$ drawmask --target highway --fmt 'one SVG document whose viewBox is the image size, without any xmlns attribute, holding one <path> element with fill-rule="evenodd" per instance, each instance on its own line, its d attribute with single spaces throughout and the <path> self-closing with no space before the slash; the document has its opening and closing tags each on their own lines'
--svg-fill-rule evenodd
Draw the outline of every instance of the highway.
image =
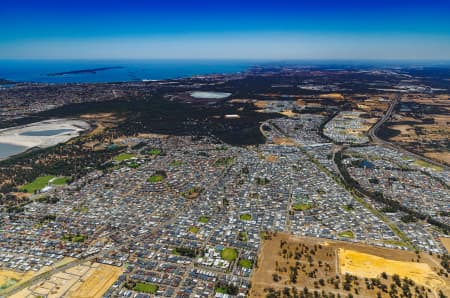
<svg viewBox="0 0 450 298">
<path fill-rule="evenodd" d="M 392 115 L 397 104 L 400 102 L 401 94 L 397 94 L 386 112 L 375 125 L 374 124 L 368 132 L 369 139 L 370 138 L 373 144 L 381 144 L 389 148 L 395 149 L 403 153 L 411 156 L 417 159 L 425 161 L 429 163 L 440 167 L 446 170 L 450 170 L 450 167 L 444 164 L 439 163 L 436 161 L 410 151 L 406 150 L 400 146 L 397 146 L 378 137 L 376 134 L 379 129 L 384 123 L 390 119 Z"/>
<path fill-rule="evenodd" d="M 378 143 L 378 142 L 382 143 L 386 142 L 376 137 L 376 133 L 381 126 L 388 120 L 389 120 L 394 110 L 396 105 L 399 103 L 401 94 L 397 94 L 386 112 L 374 126 L 369 130 L 368 134 L 372 141 Z"/>
</svg>

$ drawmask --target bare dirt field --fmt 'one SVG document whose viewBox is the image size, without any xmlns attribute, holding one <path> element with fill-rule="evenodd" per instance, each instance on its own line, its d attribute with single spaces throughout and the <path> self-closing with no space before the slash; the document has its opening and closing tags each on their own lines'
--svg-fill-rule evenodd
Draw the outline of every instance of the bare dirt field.
<svg viewBox="0 0 450 298">
<path fill-rule="evenodd" d="M 273 139 L 273 143 L 278 145 L 295 146 L 298 144 L 293 140 L 289 138 L 281 137 L 276 137 L 274 138 Z"/>
<path fill-rule="evenodd" d="M 424 154 L 425 156 L 438 161 L 442 161 L 447 164 L 450 164 L 450 152 L 427 152 Z"/>
<path fill-rule="evenodd" d="M 33 271 L 21 272 L 9 270 L 0 270 L 0 298 L 1 296 L 3 290 L 10 290 L 26 282 L 35 276 L 42 274 L 52 269 L 52 267 L 46 266 L 41 269 L 42 270 L 37 271 Z M 69 263 L 75 259 L 67 257 L 59 261 L 60 262 L 55 263 L 53 267 L 60 266 Z"/>
<path fill-rule="evenodd" d="M 437 275 L 431 268 L 429 264 L 425 263 L 420 263 L 408 261 L 399 261 L 373 255 L 352 250 L 344 249 L 339 249 L 338 251 L 339 267 L 340 273 L 343 274 L 347 273 L 361 277 L 376 278 L 380 276 L 384 272 L 390 276 L 397 274 L 402 278 L 406 277 L 414 281 L 415 283 L 424 285 L 436 291 L 444 287 L 445 285 L 445 280 Z"/>
<path fill-rule="evenodd" d="M 321 93 L 320 98 L 326 99 L 339 100 L 344 100 L 344 96 L 342 94 L 338 93 L 332 93 L 328 94 L 322 94 Z"/>
<path fill-rule="evenodd" d="M 87 262 L 80 265 L 73 267 L 62 272 L 59 272 L 51 276 L 46 280 L 30 286 L 10 297 L 19 298 L 42 296 L 49 298 L 65 297 L 80 298 L 100 298 L 117 279 L 123 273 L 124 268 L 95 263 Z"/>
<path fill-rule="evenodd" d="M 281 114 L 288 117 L 294 117 L 298 116 L 298 114 L 293 112 L 292 110 L 286 110 L 279 113 Z"/>
<path fill-rule="evenodd" d="M 254 104 L 257 108 L 262 109 L 266 108 L 268 104 L 268 102 L 266 101 L 255 101 Z"/>
<path fill-rule="evenodd" d="M 24 273 L 8 270 L 0 270 L 0 288 L 2 289 L 6 289 L 12 287 L 21 283 L 25 282 L 34 276 L 34 272 L 29 271 Z"/>
<path fill-rule="evenodd" d="M 441 237 L 440 240 L 446 249 L 449 254 L 450 252 L 450 238 L 448 237 Z"/>
<path fill-rule="evenodd" d="M 264 157 L 266 158 L 265 159 L 270 162 L 277 162 L 278 158 L 276 155 L 268 155 Z"/>
<path fill-rule="evenodd" d="M 416 94 L 403 95 L 397 107 L 395 112 L 387 127 L 393 130 L 394 134 L 390 136 L 385 136 L 387 140 L 397 144 L 407 149 L 442 163 L 450 164 L 450 153 L 448 150 L 448 141 L 450 138 L 450 106 L 449 95 L 439 95 L 435 96 Z"/>
<path fill-rule="evenodd" d="M 79 283 L 68 293 L 68 297 L 76 298 L 101 297 L 117 279 L 123 272 L 122 268 L 100 264 L 96 264 L 99 265 L 91 269 L 90 268 L 91 273 L 84 281 Z"/>
<path fill-rule="evenodd" d="M 118 117 L 112 113 L 97 113 L 95 114 L 84 114 L 79 117 L 82 119 L 87 120 L 90 122 L 95 124 L 95 128 L 90 132 L 90 135 L 96 135 L 101 133 L 107 128 L 109 128 L 116 127 L 118 123 L 119 123 L 125 119 L 119 118 Z"/>
<path fill-rule="evenodd" d="M 347 297 L 350 293 L 355 297 L 391 297 L 392 293 L 397 295 L 410 293 L 412 298 L 421 295 L 431 297 L 438 297 L 438 291 L 442 290 L 447 296 L 450 292 L 450 279 L 436 274 L 441 268 L 438 258 L 425 254 L 377 247 L 361 244 L 305 237 L 299 237 L 281 233 L 275 234 L 269 233 L 261 248 L 255 271 L 252 276 L 252 288 L 250 292 L 250 297 L 265 297 L 270 294 L 285 296 L 288 291 L 292 297 L 296 293 L 304 292 L 306 287 L 308 292 L 326 293 L 330 297 Z M 364 263 L 369 261 L 375 264 Z"/>
</svg>

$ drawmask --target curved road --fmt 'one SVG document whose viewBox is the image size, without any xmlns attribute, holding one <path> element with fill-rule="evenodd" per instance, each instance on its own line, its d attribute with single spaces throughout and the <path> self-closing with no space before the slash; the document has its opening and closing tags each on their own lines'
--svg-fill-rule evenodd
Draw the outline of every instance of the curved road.
<svg viewBox="0 0 450 298">
<path fill-rule="evenodd" d="M 397 94 L 386 112 L 375 125 L 374 124 L 368 132 L 368 135 L 372 142 L 376 144 L 381 144 L 387 147 L 393 148 L 401 152 L 412 156 L 417 159 L 423 160 L 429 163 L 440 167 L 448 171 L 450 168 L 446 165 L 426 157 L 407 150 L 402 147 L 386 141 L 376 136 L 376 134 L 379 129 L 386 121 L 390 119 L 394 110 L 396 106 L 400 101 L 401 95 Z"/>
</svg>

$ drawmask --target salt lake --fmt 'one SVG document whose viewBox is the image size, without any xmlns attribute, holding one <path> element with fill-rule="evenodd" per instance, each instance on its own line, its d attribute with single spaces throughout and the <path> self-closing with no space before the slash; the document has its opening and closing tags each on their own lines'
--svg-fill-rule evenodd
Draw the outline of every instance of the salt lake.
<svg viewBox="0 0 450 298">
<path fill-rule="evenodd" d="M 0 143 L 0 160 L 23 152 L 28 148 L 24 146 L 15 145 L 6 143 Z"/>
<path fill-rule="evenodd" d="M 66 142 L 71 139 L 78 136 L 84 131 L 88 130 L 90 128 L 90 124 L 84 121 L 75 119 L 54 119 L 38 122 L 23 126 L 9 128 L 0 130 L 0 160 L 19 154 L 31 148 L 45 148 L 53 146 L 57 144 Z"/>
</svg>

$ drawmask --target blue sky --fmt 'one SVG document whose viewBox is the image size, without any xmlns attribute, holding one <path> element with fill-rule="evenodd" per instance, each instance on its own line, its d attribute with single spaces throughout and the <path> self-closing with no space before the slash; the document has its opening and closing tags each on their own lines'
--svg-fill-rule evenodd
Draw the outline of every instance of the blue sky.
<svg viewBox="0 0 450 298">
<path fill-rule="evenodd" d="M 247 1 L 227 0 L 192 1 L 94 0 L 38 0 L 15 0 L 0 4 L 0 59 L 34 58 L 53 59 L 109 59 L 113 58 L 130 59 L 146 58 L 151 59 L 376 59 L 450 59 L 450 0 L 409 1 L 401 0 L 382 1 L 309 0 Z"/>
</svg>

